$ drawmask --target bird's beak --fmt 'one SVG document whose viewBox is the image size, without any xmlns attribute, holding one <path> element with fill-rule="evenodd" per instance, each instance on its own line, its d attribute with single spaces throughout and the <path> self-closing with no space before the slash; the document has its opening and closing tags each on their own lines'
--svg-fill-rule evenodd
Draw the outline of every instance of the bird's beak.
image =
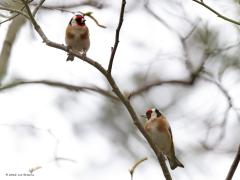
<svg viewBox="0 0 240 180">
<path fill-rule="evenodd" d="M 147 119 L 147 117 L 144 113 L 142 116 L 141 114 L 141 117 Z"/>
</svg>

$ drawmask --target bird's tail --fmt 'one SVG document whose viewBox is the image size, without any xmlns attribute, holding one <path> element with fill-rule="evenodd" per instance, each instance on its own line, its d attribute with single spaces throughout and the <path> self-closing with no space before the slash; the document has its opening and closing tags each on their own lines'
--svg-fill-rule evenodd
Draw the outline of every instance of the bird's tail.
<svg viewBox="0 0 240 180">
<path fill-rule="evenodd" d="M 171 158 L 169 156 L 168 159 L 169 163 L 172 170 L 173 170 L 178 167 L 180 167 L 184 168 L 184 166 L 175 156 Z"/>
<path fill-rule="evenodd" d="M 72 54 L 68 54 L 68 56 L 66 60 L 67 61 L 73 61 L 74 60 L 74 56 Z"/>
</svg>

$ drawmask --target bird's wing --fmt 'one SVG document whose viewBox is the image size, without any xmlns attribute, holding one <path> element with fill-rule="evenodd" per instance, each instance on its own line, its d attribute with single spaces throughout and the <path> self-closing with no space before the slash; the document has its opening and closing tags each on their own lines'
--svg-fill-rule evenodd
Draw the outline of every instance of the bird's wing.
<svg viewBox="0 0 240 180">
<path fill-rule="evenodd" d="M 168 130 L 169 132 L 172 140 L 173 140 L 172 133 L 170 126 L 169 125 Z"/>
<path fill-rule="evenodd" d="M 169 126 L 168 130 L 170 134 L 171 138 L 171 148 L 172 146 L 171 151 L 172 155 L 175 156 L 175 150 L 173 140 L 172 132 L 170 126 Z"/>
</svg>

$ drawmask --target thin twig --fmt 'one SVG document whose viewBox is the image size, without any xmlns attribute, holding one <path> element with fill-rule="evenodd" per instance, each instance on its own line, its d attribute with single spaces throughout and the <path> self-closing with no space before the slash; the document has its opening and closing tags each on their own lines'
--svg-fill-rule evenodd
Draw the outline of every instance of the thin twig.
<svg viewBox="0 0 240 180">
<path fill-rule="evenodd" d="M 92 17 L 92 12 L 85 12 L 87 13 L 82 13 L 86 16 L 87 16 L 93 20 L 98 26 L 102 28 L 106 28 L 107 27 L 99 23 L 97 19 L 93 16 Z"/>
<path fill-rule="evenodd" d="M 239 145 L 237 153 L 235 158 L 231 166 L 227 176 L 226 179 L 227 180 L 232 180 L 232 178 L 236 170 L 240 160 L 240 145 Z"/>
<path fill-rule="evenodd" d="M 14 15 L 5 20 L 1 22 L 0 21 L 0 25 L 6 22 L 10 21 L 18 16 L 19 16 L 19 14 L 15 14 L 17 15 Z"/>
<path fill-rule="evenodd" d="M 41 7 L 45 1 L 46 0 L 41 0 L 34 10 L 32 14 L 33 14 L 34 18 L 36 14 Z"/>
<path fill-rule="evenodd" d="M 59 10 L 64 9 L 76 8 L 80 6 L 91 6 L 98 9 L 101 9 L 105 4 L 101 2 L 98 1 L 100 0 L 89 0 L 87 1 L 86 1 L 68 4 L 58 4 L 54 3 L 51 5 L 45 5 L 40 8 L 43 9 L 54 9 L 58 10 L 59 8 Z M 33 6 L 37 6 L 38 4 L 36 3 L 32 3 Z"/>
<path fill-rule="evenodd" d="M 116 30 L 115 39 L 114 48 L 113 46 L 109 62 L 108 69 L 109 74 L 111 74 L 112 66 L 113 66 L 113 62 L 117 48 L 119 43 L 119 39 L 120 31 L 123 21 L 124 13 L 125 6 L 126 4 L 126 0 L 122 0 L 121 10 L 120 13 L 118 26 Z"/>
<path fill-rule="evenodd" d="M 192 85 L 194 81 L 191 79 L 187 80 L 168 80 L 166 81 L 162 80 L 158 80 L 156 81 L 143 86 L 133 91 L 132 91 L 128 97 L 129 99 L 140 94 L 150 90 L 151 89 L 155 87 L 168 84 L 175 85 L 188 86 Z"/>
<path fill-rule="evenodd" d="M 0 6 L 0 9 L 3 10 L 11 12 L 14 12 L 22 15 L 28 19 L 29 19 L 28 15 L 21 10 L 11 8 L 5 7 Z"/>
<path fill-rule="evenodd" d="M 29 171 L 31 174 L 37 170 L 43 168 L 40 166 L 36 166 L 31 168 L 30 167 Z"/>
<path fill-rule="evenodd" d="M 158 149 L 150 137 L 145 131 L 137 115 L 129 101 L 123 94 L 120 90 L 112 76 L 110 72 L 107 70 L 100 64 L 98 62 L 91 59 L 90 58 L 73 51 L 66 46 L 50 41 L 45 34 L 34 18 L 28 5 L 24 0 L 21 0 L 25 5 L 28 15 L 29 13 L 30 20 L 36 30 L 42 39 L 44 43 L 49 46 L 58 49 L 60 49 L 66 52 L 69 52 L 75 56 L 91 65 L 100 71 L 105 77 L 107 79 L 113 90 L 113 91 L 118 97 L 128 111 L 133 121 L 133 122 L 146 139 L 151 147 L 155 153 L 161 166 L 164 175 L 166 179 L 167 180 L 172 180 L 170 173 L 166 165 L 165 160 L 163 155 Z M 122 1 L 125 2 L 125 0 Z"/>
<path fill-rule="evenodd" d="M 129 94 L 128 99 L 132 98 L 133 97 L 151 89 L 152 88 L 159 86 L 168 84 L 175 85 L 185 86 L 189 86 L 193 85 L 198 78 L 200 73 L 203 71 L 204 67 L 205 64 L 208 59 L 209 56 L 210 55 L 205 52 L 202 58 L 201 62 L 199 66 L 195 71 L 191 72 L 190 77 L 188 79 L 178 80 L 161 80 L 161 79 L 143 86 L 133 91 Z"/>
<path fill-rule="evenodd" d="M 16 12 L 16 14 L 1 22 L 0 21 L 0 25 L 15 18 L 21 14 Z M 24 7 L 20 8 L 21 12 L 23 11 L 25 7 L 23 6 Z M 12 10 L 13 12 L 15 11 L 13 10 Z M 9 10 L 10 10 L 10 9 L 9 8 Z"/>
<path fill-rule="evenodd" d="M 195 2 L 201 5 L 209 10 L 215 14 L 219 17 L 227 21 L 237 25 L 240 25 L 240 22 L 238 22 L 223 15 L 218 12 L 206 4 L 202 1 L 196 0 L 192 0 Z"/>
<path fill-rule="evenodd" d="M 135 170 L 138 165 L 140 165 L 140 164 L 148 159 L 149 158 L 145 157 L 141 159 L 136 161 L 133 165 L 129 170 L 131 176 L 131 180 L 133 180 L 133 175 Z"/>
<path fill-rule="evenodd" d="M 161 17 L 156 14 L 149 6 L 149 0 L 146 0 L 144 4 L 144 7 L 148 13 L 152 16 L 158 21 L 163 24 L 166 28 L 174 32 L 178 35 L 180 35 L 168 24 L 168 20 Z"/>
</svg>

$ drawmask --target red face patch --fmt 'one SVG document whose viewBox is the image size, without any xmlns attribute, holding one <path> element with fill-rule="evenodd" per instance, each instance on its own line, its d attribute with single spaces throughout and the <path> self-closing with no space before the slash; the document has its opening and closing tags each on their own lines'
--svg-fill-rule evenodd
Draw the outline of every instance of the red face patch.
<svg viewBox="0 0 240 180">
<path fill-rule="evenodd" d="M 152 110 L 150 109 L 146 111 L 146 115 L 149 120 L 151 118 Z"/>
<path fill-rule="evenodd" d="M 84 16 L 80 15 L 76 15 L 75 19 L 78 25 L 85 25 L 85 21 Z"/>
<path fill-rule="evenodd" d="M 81 15 L 76 15 L 76 19 L 82 19 L 85 18 Z"/>
</svg>

